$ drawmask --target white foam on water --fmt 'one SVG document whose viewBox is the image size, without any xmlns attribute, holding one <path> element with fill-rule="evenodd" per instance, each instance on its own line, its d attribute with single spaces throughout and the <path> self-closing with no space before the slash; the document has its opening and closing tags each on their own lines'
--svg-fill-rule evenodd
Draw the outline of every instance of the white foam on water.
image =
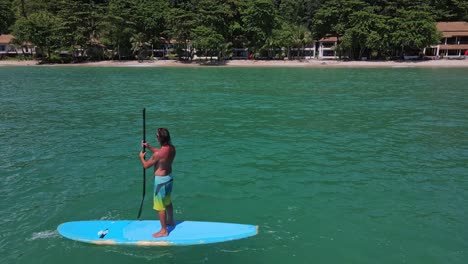
<svg viewBox="0 0 468 264">
<path fill-rule="evenodd" d="M 110 211 L 106 213 L 107 214 L 103 216 L 98 220 L 114 220 L 119 218 L 120 216 L 121 215 L 117 213 L 112 211 Z"/>
<path fill-rule="evenodd" d="M 105 251 L 108 252 L 121 254 L 127 256 L 134 257 L 151 261 L 157 259 L 163 258 L 167 258 L 171 259 L 175 256 L 170 252 L 168 250 L 154 251 L 151 250 L 151 247 L 139 247 L 137 251 L 132 249 L 128 250 L 124 248 L 120 248 L 110 247 L 109 248 L 105 248 Z"/>
<path fill-rule="evenodd" d="M 28 239 L 28 241 L 32 241 L 40 239 L 47 239 L 57 237 L 59 237 L 59 235 L 57 231 L 55 230 L 48 230 L 46 231 L 36 232 L 32 234 L 31 238 Z"/>
<path fill-rule="evenodd" d="M 231 253 L 237 253 L 241 252 L 246 251 L 249 249 L 247 248 L 240 248 L 242 249 L 234 250 L 223 249 L 219 250 L 222 252 Z"/>
</svg>

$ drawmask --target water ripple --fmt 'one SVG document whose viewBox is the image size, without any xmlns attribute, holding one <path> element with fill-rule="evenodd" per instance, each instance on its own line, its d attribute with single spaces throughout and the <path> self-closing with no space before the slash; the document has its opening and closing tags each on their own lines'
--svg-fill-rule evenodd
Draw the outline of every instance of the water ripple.
<svg viewBox="0 0 468 264">
<path fill-rule="evenodd" d="M 118 68 L 1 67 L 0 76 L 0 161 L 0 253 L 5 263 L 62 263 L 75 259 L 91 263 L 148 263 L 156 261 L 172 263 L 271 263 L 280 262 L 301 263 L 311 257 L 325 263 L 366 263 L 435 262 L 462 263 L 466 260 L 468 243 L 462 231 L 467 220 L 468 186 L 467 170 L 468 142 L 467 76 L 463 69 L 269 69 L 205 68 L 196 69 Z M 253 238 L 220 244 L 181 248 L 144 248 L 96 247 L 67 240 L 57 235 L 55 229 L 61 222 L 91 219 L 135 219 L 141 199 L 142 172 L 138 159 L 141 136 L 141 107 L 147 107 L 147 139 L 155 145 L 154 131 L 158 127 L 169 127 L 178 152 L 174 167 L 174 201 L 176 219 L 248 223 L 260 225 L 260 233 Z M 147 170 L 147 193 L 143 215 L 144 219 L 158 219 L 151 207 L 152 178 Z"/>
</svg>

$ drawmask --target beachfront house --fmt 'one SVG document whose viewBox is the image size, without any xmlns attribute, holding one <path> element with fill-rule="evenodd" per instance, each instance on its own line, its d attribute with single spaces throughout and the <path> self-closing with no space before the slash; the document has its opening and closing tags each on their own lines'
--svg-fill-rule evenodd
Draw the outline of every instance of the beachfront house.
<svg viewBox="0 0 468 264">
<path fill-rule="evenodd" d="M 316 56 L 316 41 L 312 41 L 303 48 L 293 48 L 290 50 L 290 54 L 289 54 L 292 59 L 314 59 Z"/>
<path fill-rule="evenodd" d="M 166 39 L 162 37 L 160 37 L 158 42 L 154 44 L 152 44 L 152 57 L 155 59 L 160 59 L 158 60 L 164 59 L 168 59 L 172 49 L 174 48 L 174 46 L 171 42 L 171 41 Z"/>
<path fill-rule="evenodd" d="M 233 48 L 232 55 L 231 59 L 239 59 L 237 60 L 249 59 L 250 51 L 246 48 Z"/>
<path fill-rule="evenodd" d="M 7 56 L 11 53 L 12 54 L 16 54 L 16 49 L 11 43 L 13 39 L 13 36 L 11 35 L 0 35 L 0 56 L 5 57 L 3 56 Z"/>
<path fill-rule="evenodd" d="M 437 22 L 437 28 L 442 34 L 442 38 L 440 43 L 436 45 L 433 45 L 423 50 L 423 52 L 426 56 L 436 58 L 463 58 L 468 52 L 468 22 Z"/>
<path fill-rule="evenodd" d="M 323 38 L 318 41 L 318 53 L 317 55 L 318 59 L 338 59 L 338 56 L 336 51 L 335 50 L 338 44 L 338 38 L 336 37 L 325 37 L 327 38 Z"/>
<path fill-rule="evenodd" d="M 35 47 L 30 43 L 24 42 L 20 44 L 16 44 L 14 40 L 14 36 L 9 34 L 3 34 L 5 35 L 0 35 L 0 58 L 7 57 L 12 57 L 26 55 L 30 56 L 36 53 Z"/>
</svg>

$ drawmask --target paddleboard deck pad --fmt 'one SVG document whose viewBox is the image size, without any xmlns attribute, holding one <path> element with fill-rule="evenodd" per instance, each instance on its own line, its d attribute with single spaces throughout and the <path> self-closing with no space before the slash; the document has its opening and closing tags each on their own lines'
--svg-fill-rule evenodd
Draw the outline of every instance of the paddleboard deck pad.
<svg viewBox="0 0 468 264">
<path fill-rule="evenodd" d="M 258 226 L 242 224 L 211 222 L 183 221 L 178 222 L 172 227 L 168 226 L 169 235 L 166 237 L 153 238 L 152 235 L 160 230 L 160 222 L 153 220 L 138 221 L 138 220 L 97 220 L 93 221 L 83 221 L 67 222 L 58 226 L 57 230 L 63 237 L 74 240 L 99 245 L 125 245 L 148 246 L 174 246 L 193 245 L 214 243 L 240 239 L 256 235 L 258 232 Z"/>
</svg>

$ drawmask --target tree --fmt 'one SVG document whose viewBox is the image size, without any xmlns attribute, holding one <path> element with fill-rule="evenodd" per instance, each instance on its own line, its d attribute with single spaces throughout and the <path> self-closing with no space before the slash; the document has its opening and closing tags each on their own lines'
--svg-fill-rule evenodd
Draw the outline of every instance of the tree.
<svg viewBox="0 0 468 264">
<path fill-rule="evenodd" d="M 164 35 L 165 36 L 167 35 L 166 28 L 167 21 L 166 17 L 168 16 L 169 9 L 169 5 L 167 1 L 163 0 L 142 0 L 140 1 L 136 1 L 132 9 L 132 20 L 135 24 L 135 32 L 143 34 L 143 40 L 148 43 L 153 45 L 159 43 L 160 37 Z"/>
<path fill-rule="evenodd" d="M 171 29 L 170 34 L 177 42 L 182 44 L 177 48 L 177 52 L 180 58 L 188 58 L 192 59 L 193 53 L 193 48 L 189 45 L 192 38 L 192 29 L 196 28 L 199 24 L 198 17 L 195 12 L 193 6 L 186 4 L 181 7 L 171 8 L 170 13 L 169 24 Z"/>
<path fill-rule="evenodd" d="M 304 26 L 293 26 L 292 39 L 293 46 L 299 50 L 299 56 L 303 56 L 302 55 L 306 46 L 307 45 L 313 41 L 312 36 L 310 31 Z"/>
<path fill-rule="evenodd" d="M 432 7 L 429 11 L 434 15 L 437 21 L 468 21 L 468 1 L 464 0 L 430 0 L 431 6 Z"/>
<path fill-rule="evenodd" d="M 273 4 L 271 0 L 252 0 L 248 5 L 246 9 L 243 13 L 243 25 L 245 29 L 248 40 L 249 39 L 251 48 L 255 51 L 258 51 L 264 44 L 267 39 L 271 36 L 273 31 L 277 27 L 276 13 Z"/>
<path fill-rule="evenodd" d="M 14 22 L 14 14 L 12 8 L 12 4 L 10 0 L 0 0 L 0 34 L 7 33 L 9 32 L 9 28 Z"/>
<path fill-rule="evenodd" d="M 350 51 L 350 56 L 354 59 L 361 59 L 365 51 L 375 51 L 378 57 L 387 52 L 389 45 L 390 26 L 386 22 L 390 18 L 388 17 L 374 13 L 375 8 L 365 8 L 364 10 L 355 12 L 350 16 L 350 28 L 345 33 L 342 39 L 342 47 Z"/>
<path fill-rule="evenodd" d="M 339 42 L 341 36 L 345 35 L 350 26 L 350 19 L 352 14 L 367 7 L 368 4 L 360 0 L 330 0 L 322 5 L 315 15 L 314 23 L 313 26 L 316 32 L 317 38 L 322 38 L 328 35 L 331 35 L 337 37 Z M 341 46 L 338 46 L 338 54 L 341 59 L 342 53 Z"/>
<path fill-rule="evenodd" d="M 428 0 L 365 0 L 369 5 L 376 8 L 376 13 L 383 15 L 393 17 L 397 12 L 397 10 L 407 10 L 428 11 L 432 9 L 432 8 Z M 434 1 L 440 1 L 436 0 Z"/>
<path fill-rule="evenodd" d="M 31 38 L 40 34 L 32 32 L 32 28 L 46 30 L 37 22 L 47 14 L 49 18 L 45 23 L 53 24 L 48 41 L 42 41 L 47 37 L 42 34 L 41 46 L 47 44 L 49 49 L 80 49 L 88 54 L 92 48 L 103 48 L 102 44 L 120 58 L 142 55 L 140 47 L 144 50 L 160 44 L 162 38 L 173 40 L 181 44 L 176 48 L 180 57 L 193 57 L 193 46 L 204 52 L 220 52 L 226 55 L 232 47 L 241 48 L 248 48 L 255 53 L 270 57 L 277 56 L 278 47 L 286 47 L 289 58 L 291 49 L 296 48 L 302 50 L 312 35 L 318 39 L 331 35 L 336 36 L 341 44 L 337 46 L 338 56 L 342 56 L 342 50 L 346 50 L 352 57 L 358 59 L 366 54 L 376 56 L 396 55 L 407 49 L 416 49 L 437 42 L 437 35 L 434 31 L 434 21 L 468 21 L 468 0 L 223 0 L 25 0 L 0 0 L 0 33 L 8 33 L 14 28 L 18 31 L 28 31 L 30 35 L 17 32 L 24 37 Z M 218 42 L 217 48 L 210 45 Z M 146 45 L 135 45 L 142 42 Z"/>
<path fill-rule="evenodd" d="M 227 5 L 223 1 L 213 0 L 200 0 L 195 4 L 196 12 L 199 17 L 198 21 L 199 25 L 205 27 L 210 28 L 224 36 L 228 35 L 228 21 L 224 19 L 226 18 L 230 19 L 233 15 L 231 11 Z"/>
<path fill-rule="evenodd" d="M 225 21 L 227 32 L 223 32 L 227 46 L 240 47 L 246 47 L 248 44 L 247 34 L 244 26 L 243 25 L 243 13 L 247 8 L 247 1 L 243 0 L 224 0 L 225 6 Z"/>
<path fill-rule="evenodd" d="M 198 27 L 194 29 L 192 34 L 193 38 L 192 44 L 195 49 L 201 54 L 205 56 L 210 56 L 210 60 L 212 60 L 213 54 L 217 54 L 219 60 L 220 60 L 221 46 L 224 41 L 224 37 L 213 29 L 206 27 L 202 26 L 198 26 Z"/>
<path fill-rule="evenodd" d="M 58 13 L 56 11 L 60 1 L 63 1 L 61 0 L 49 0 L 45 1 L 35 0 L 11 0 L 13 3 L 13 10 L 15 13 L 16 17 L 20 18 L 21 17 L 27 17 L 32 14 L 39 11 L 46 11 L 54 14 Z"/>
<path fill-rule="evenodd" d="M 130 39 L 130 40 L 132 47 L 132 51 L 135 56 L 136 54 L 137 59 L 140 61 L 145 57 L 144 54 L 144 52 L 150 44 L 149 42 L 146 42 L 146 38 L 144 34 L 142 33 L 136 33 L 138 34 L 134 34 Z"/>
<path fill-rule="evenodd" d="M 98 44 L 98 40 L 100 36 L 103 8 L 94 1 L 84 0 L 62 0 L 57 8 L 57 14 L 62 22 L 60 26 L 62 46 L 68 49 L 74 50 L 78 47 L 84 53 L 89 48 Z"/>
<path fill-rule="evenodd" d="M 326 0 L 282 0 L 279 5 L 278 10 L 279 15 L 287 22 L 299 26 L 304 26 L 311 30 L 312 23 L 312 19 L 315 13 L 319 9 L 320 5 Z"/>
<path fill-rule="evenodd" d="M 428 12 L 418 11 L 398 10 L 397 16 L 390 20 L 391 27 L 390 41 L 394 48 L 396 53 L 403 52 L 407 49 L 420 50 L 439 41 L 441 37 L 440 32 L 437 31 L 435 21 Z"/>
<path fill-rule="evenodd" d="M 105 10 L 105 14 L 101 26 L 101 41 L 108 47 L 114 50 L 113 56 L 117 56 L 120 61 L 124 57 L 128 58 L 133 53 L 131 39 L 137 33 L 136 28 L 136 24 L 133 17 L 134 13 L 133 9 L 136 3 L 134 0 L 110 0 Z"/>
<path fill-rule="evenodd" d="M 47 52 L 47 58 L 50 59 L 51 55 L 52 49 L 59 47 L 60 43 L 60 39 L 57 28 L 58 29 L 61 22 L 59 18 L 50 13 L 46 11 L 41 11 L 34 13 L 27 17 L 22 17 L 17 21 L 13 27 L 13 33 L 21 42 L 26 41 L 30 42 L 35 45 L 43 52 Z"/>
<path fill-rule="evenodd" d="M 286 49 L 286 57 L 291 60 L 291 56 L 290 53 L 291 49 L 294 45 L 293 40 L 293 32 L 294 30 L 292 25 L 288 23 L 284 22 L 285 23 L 282 23 L 280 28 L 273 30 L 273 33 L 271 38 L 273 41 L 270 40 L 272 46 L 277 46 L 282 47 Z"/>
<path fill-rule="evenodd" d="M 305 24 L 306 18 L 306 13 L 305 15 L 306 10 L 304 7 L 304 0 L 284 0 L 282 1 L 281 1 L 278 8 L 278 12 L 281 16 L 283 19 L 289 23 L 299 25 Z"/>
</svg>

